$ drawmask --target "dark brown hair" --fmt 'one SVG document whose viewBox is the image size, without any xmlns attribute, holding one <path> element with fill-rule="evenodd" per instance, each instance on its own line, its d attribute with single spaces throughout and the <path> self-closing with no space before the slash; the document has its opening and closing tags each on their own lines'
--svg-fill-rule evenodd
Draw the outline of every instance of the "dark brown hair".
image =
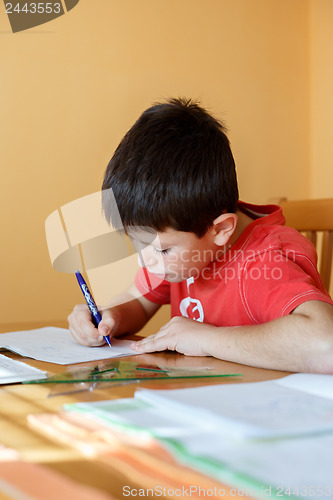
<svg viewBox="0 0 333 500">
<path fill-rule="evenodd" d="M 194 233 L 199 237 L 203 236 L 216 218 L 225 211 L 234 213 L 237 207 L 238 191 L 234 160 L 223 124 L 209 114 L 194 101 L 183 99 L 172 99 L 167 102 L 154 105 L 143 113 L 122 140 L 107 167 L 102 188 L 103 204 L 106 219 L 118 228 L 122 223 L 125 230 L 131 226 L 148 226 L 157 231 L 162 231 L 168 228 Z M 117 215 L 113 213 L 110 195 L 111 189 L 115 198 L 121 221 L 117 220 Z"/>
</svg>

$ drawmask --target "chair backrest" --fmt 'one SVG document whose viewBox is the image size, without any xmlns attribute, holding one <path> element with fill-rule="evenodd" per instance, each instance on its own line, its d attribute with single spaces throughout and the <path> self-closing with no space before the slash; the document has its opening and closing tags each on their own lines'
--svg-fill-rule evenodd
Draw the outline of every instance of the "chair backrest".
<svg viewBox="0 0 333 500">
<path fill-rule="evenodd" d="M 319 270 L 325 289 L 329 291 L 332 266 L 333 254 L 333 199 L 324 199 L 297 201 L 290 201 L 283 199 L 278 202 L 282 208 L 286 221 L 286 225 L 292 227 L 305 234 L 312 242 L 318 250 L 318 240 L 317 236 L 318 232 L 322 232 L 320 259 L 320 266 Z"/>
</svg>

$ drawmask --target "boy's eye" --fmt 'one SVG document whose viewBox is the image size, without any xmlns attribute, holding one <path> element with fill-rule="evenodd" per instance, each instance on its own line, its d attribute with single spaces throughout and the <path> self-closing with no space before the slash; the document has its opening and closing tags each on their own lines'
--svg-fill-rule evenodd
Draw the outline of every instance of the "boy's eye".
<svg viewBox="0 0 333 500">
<path fill-rule="evenodd" d="M 170 250 L 169 248 L 165 249 L 161 250 L 163 249 L 158 249 L 154 247 L 153 248 L 153 249 L 155 253 L 164 255 L 168 254 Z"/>
</svg>

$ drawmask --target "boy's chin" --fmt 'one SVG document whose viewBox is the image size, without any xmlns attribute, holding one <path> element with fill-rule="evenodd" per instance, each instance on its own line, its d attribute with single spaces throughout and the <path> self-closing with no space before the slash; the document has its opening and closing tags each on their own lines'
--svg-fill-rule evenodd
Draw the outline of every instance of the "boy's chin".
<svg viewBox="0 0 333 500">
<path fill-rule="evenodd" d="M 152 273 L 155 277 L 161 280 L 164 280 L 172 283 L 176 283 L 184 281 L 187 278 L 184 278 L 174 273 L 164 274 L 158 274 Z"/>
<path fill-rule="evenodd" d="M 188 278 L 186 277 L 175 274 L 169 273 L 171 274 L 165 275 L 164 280 L 167 281 L 171 283 L 179 283 L 184 281 Z"/>
<path fill-rule="evenodd" d="M 176 278 L 166 277 L 168 278 L 164 278 L 166 282 L 167 281 L 171 283 L 179 283 L 186 280 L 186 278 L 179 278 L 181 277 Z"/>
</svg>

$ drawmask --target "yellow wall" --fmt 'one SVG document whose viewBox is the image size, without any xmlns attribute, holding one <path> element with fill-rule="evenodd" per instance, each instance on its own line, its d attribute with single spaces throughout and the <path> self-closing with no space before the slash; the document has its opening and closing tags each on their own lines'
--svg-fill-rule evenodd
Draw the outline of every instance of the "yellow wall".
<svg viewBox="0 0 333 500">
<path fill-rule="evenodd" d="M 316 198 L 331 198 L 333 194 L 333 74 L 333 2 L 329 0 L 310 0 L 310 31 L 311 47 L 310 56 L 311 70 L 310 74 L 311 104 L 310 122 L 311 140 L 311 197 Z"/>
<path fill-rule="evenodd" d="M 43 26 L 13 35 L 4 12 L 0 11 L 1 111 L 0 129 L 1 201 L 1 322 L 36 320 L 51 321 L 66 318 L 74 304 L 82 301 L 74 276 L 55 272 L 51 267 L 44 235 L 44 221 L 49 214 L 66 203 L 100 189 L 105 167 L 120 139 L 140 113 L 153 102 L 172 96 L 187 96 L 197 98 L 216 115 L 226 121 L 238 168 L 241 198 L 258 203 L 284 195 L 290 198 L 302 198 L 314 193 L 320 195 L 325 186 L 317 185 L 312 191 L 309 155 L 310 149 L 309 2 L 301 0 L 161 0 L 82 0 L 71 12 Z M 122 284 L 121 276 L 98 269 L 92 279 L 103 276 L 104 288 L 95 291 L 98 303 Z M 316 142 L 311 160 L 318 156 L 319 146 Z M 320 1 L 324 10 L 331 10 L 330 3 Z M 318 38 L 317 52 L 326 43 Z M 319 13 L 313 1 L 310 12 Z M 332 34 L 327 35 L 329 43 L 332 51 Z"/>
</svg>

